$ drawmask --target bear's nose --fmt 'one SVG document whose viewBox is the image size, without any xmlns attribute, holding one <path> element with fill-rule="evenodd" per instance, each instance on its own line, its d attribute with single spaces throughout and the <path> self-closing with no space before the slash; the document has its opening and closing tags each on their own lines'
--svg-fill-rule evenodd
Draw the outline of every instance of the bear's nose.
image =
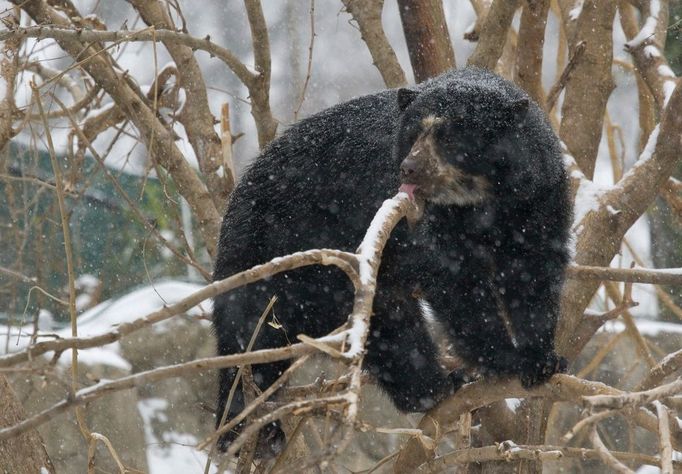
<svg viewBox="0 0 682 474">
<path fill-rule="evenodd" d="M 409 176 L 415 173 L 418 169 L 418 165 L 417 161 L 409 157 L 403 160 L 400 166 L 401 172 L 403 176 Z"/>
</svg>

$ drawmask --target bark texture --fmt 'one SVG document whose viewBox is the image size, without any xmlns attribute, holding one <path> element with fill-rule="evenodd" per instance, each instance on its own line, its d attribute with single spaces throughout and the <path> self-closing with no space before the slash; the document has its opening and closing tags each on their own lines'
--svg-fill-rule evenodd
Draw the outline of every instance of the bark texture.
<svg viewBox="0 0 682 474">
<path fill-rule="evenodd" d="M 438 0 L 398 0 L 400 15 L 407 44 L 410 59 L 416 82 L 420 83 L 445 71 L 455 67 L 455 57 L 444 15 L 442 2 Z"/>
<path fill-rule="evenodd" d="M 54 473 L 54 468 L 48 456 L 41 438 L 37 430 L 33 429 L 16 437 L 0 442 L 0 468 L 3 473 L 22 474 L 33 474 L 45 472 Z M 12 388 L 5 377 L 0 374 L 0 427 L 13 426 L 25 418 L 24 409 L 18 401 Z"/>
</svg>

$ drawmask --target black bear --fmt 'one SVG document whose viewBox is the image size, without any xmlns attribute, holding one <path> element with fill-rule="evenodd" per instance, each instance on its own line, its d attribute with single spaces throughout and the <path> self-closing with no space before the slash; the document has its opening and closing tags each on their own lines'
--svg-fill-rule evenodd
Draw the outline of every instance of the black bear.
<svg viewBox="0 0 682 474">
<path fill-rule="evenodd" d="M 569 258 L 567 247 L 571 210 L 560 145 L 541 109 L 517 86 L 481 68 L 451 71 L 411 89 L 389 90 L 357 98 L 323 111 L 292 126 L 266 148 L 244 174 L 231 197 L 223 223 L 214 277 L 216 281 L 279 256 L 318 247 L 355 251 L 379 205 L 400 188 L 426 204 L 423 216 L 414 228 L 404 221 L 394 230 L 382 258 L 364 367 L 403 412 L 425 412 L 464 383 L 459 371 L 448 375 L 439 363 L 438 352 L 422 312 L 426 300 L 458 357 L 481 375 L 517 375 L 526 387 L 541 383 L 565 367 L 553 344 L 564 270 Z M 274 294 L 279 298 L 274 310 L 281 328 L 264 325 L 254 348 L 283 347 L 302 333 L 314 337 L 325 335 L 346 321 L 352 300 L 352 286 L 338 269 L 318 266 L 294 270 L 216 297 L 214 304 L 214 324 L 220 355 L 243 352 L 261 312 Z M 270 385 L 289 364 L 282 362 L 252 367 L 254 380 L 262 389 Z M 275 423 L 261 432 L 261 448 L 277 454 L 285 438 Z M 220 372 L 219 419 L 236 371 L 230 368 Z M 240 388 L 229 408 L 230 419 L 244 407 Z M 220 441 L 223 449 L 237 433 L 230 433 Z"/>
</svg>

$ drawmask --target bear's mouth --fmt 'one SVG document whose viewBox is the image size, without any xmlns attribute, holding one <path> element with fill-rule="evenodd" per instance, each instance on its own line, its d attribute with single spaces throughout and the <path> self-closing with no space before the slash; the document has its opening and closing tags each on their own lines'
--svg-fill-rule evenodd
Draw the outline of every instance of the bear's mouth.
<svg viewBox="0 0 682 474">
<path fill-rule="evenodd" d="M 449 166 L 443 168 L 444 172 L 437 175 L 430 175 L 422 179 L 411 179 L 412 183 L 402 183 L 398 191 L 406 193 L 412 202 L 426 201 L 441 205 L 451 205 L 466 206 L 479 204 L 484 201 L 490 199 L 491 184 L 485 177 L 470 175 L 460 171 L 453 167 Z"/>
<path fill-rule="evenodd" d="M 399 188 L 399 192 L 403 192 L 407 194 L 410 200 L 414 201 L 415 199 L 414 192 L 417 190 L 418 186 L 417 184 L 407 183 L 402 183 Z"/>
</svg>

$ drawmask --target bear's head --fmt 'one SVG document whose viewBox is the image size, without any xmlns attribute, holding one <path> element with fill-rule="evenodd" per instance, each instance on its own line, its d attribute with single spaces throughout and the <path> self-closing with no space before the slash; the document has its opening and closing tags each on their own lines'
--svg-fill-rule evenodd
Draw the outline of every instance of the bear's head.
<svg viewBox="0 0 682 474">
<path fill-rule="evenodd" d="M 496 148 L 502 141 L 517 133 L 529 107 L 529 100 L 525 97 L 511 99 L 499 91 L 484 90 L 474 87 L 460 85 L 454 88 L 435 87 L 421 90 L 399 89 L 397 93 L 398 106 L 401 112 L 394 150 L 396 161 L 401 163 L 400 169 L 402 188 L 422 199 L 438 204 L 463 206 L 479 204 L 492 197 L 492 187 L 504 181 L 509 165 Z"/>
</svg>

